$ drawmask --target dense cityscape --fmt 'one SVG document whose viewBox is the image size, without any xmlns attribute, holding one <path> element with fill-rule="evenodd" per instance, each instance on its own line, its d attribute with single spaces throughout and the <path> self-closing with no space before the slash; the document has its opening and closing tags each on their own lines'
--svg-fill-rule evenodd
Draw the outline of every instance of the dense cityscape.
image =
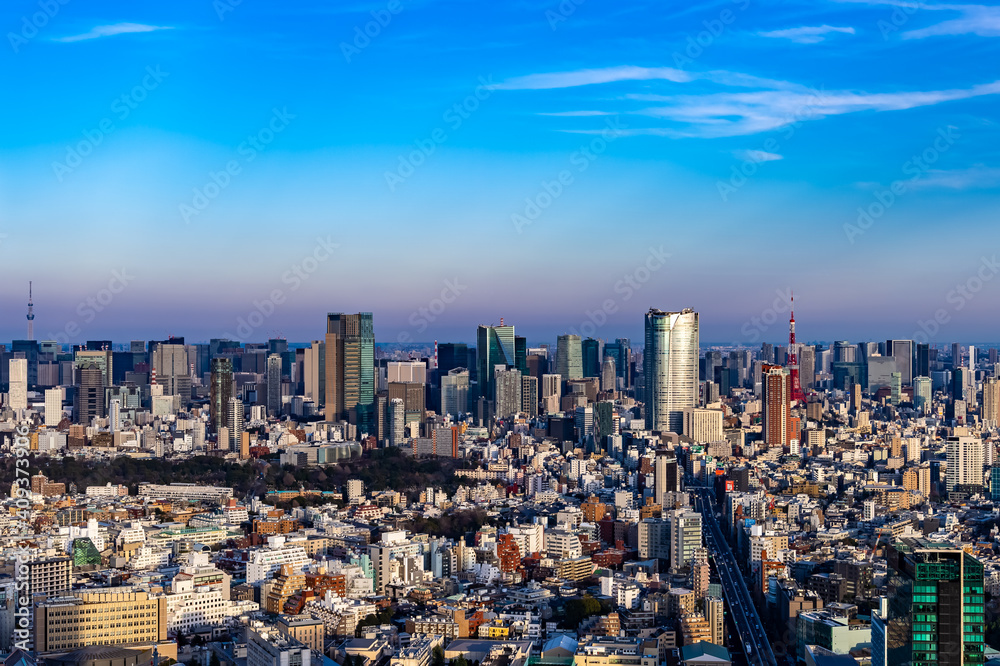
<svg viewBox="0 0 1000 666">
<path fill-rule="evenodd" d="M 160 340 L 63 345 L 33 338 L 33 303 L 28 306 L 28 336 L 2 349 L 4 474 L 10 490 L 2 529 L 7 571 L 0 579 L 0 650 L 37 663 L 130 664 L 416 666 L 606 666 L 985 664 L 1000 639 L 1000 498 L 998 349 L 954 344 L 946 348 L 915 341 L 796 343 L 793 310 L 787 343 L 725 348 L 701 345 L 698 312 L 648 310 L 643 341 L 562 335 L 552 344 L 533 345 L 510 323 L 477 326 L 473 343 L 377 344 L 373 313 L 327 314 L 325 332 L 310 343 Z"/>
</svg>

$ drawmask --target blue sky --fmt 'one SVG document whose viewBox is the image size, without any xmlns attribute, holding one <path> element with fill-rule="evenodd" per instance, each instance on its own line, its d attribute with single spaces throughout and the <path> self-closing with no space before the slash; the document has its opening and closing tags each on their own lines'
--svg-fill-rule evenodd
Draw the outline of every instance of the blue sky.
<svg viewBox="0 0 1000 666">
<path fill-rule="evenodd" d="M 196 341 L 230 334 L 256 341 L 276 334 L 301 341 L 322 336 L 325 312 L 372 310 L 379 340 L 472 340 L 476 323 L 512 322 L 534 342 L 568 331 L 639 338 L 645 310 L 693 307 L 702 313 L 702 340 L 753 344 L 785 337 L 787 314 L 771 315 L 779 295 L 794 288 L 800 340 L 909 338 L 937 316 L 936 342 L 995 340 L 997 234 L 1000 7 L 980 5 L 898 3 L 894 0 L 678 3 L 591 0 L 483 2 L 412 0 L 337 3 L 236 1 L 153 3 L 10 0 L 1 12 L 0 81 L 9 94 L 0 153 L 1 338 L 23 337 L 27 281 L 34 280 L 36 337 L 68 340 L 151 338 L 174 334 Z"/>
</svg>

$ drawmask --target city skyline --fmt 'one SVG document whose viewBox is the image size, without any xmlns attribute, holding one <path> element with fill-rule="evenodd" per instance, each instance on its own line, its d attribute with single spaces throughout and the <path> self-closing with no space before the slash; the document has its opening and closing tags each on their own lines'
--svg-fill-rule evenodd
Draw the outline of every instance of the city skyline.
<svg viewBox="0 0 1000 666">
<path fill-rule="evenodd" d="M 22 103 L 7 110 L 11 132 L 0 145 L 0 245 L 8 288 L 0 296 L 4 338 L 21 337 L 28 280 L 37 302 L 36 338 L 79 318 L 78 308 L 124 272 L 129 284 L 88 328 L 95 335 L 165 336 L 173 328 L 204 339 L 223 334 L 275 288 L 285 291 L 284 324 L 267 326 L 293 339 L 309 339 L 312 318 L 332 307 L 379 312 L 385 337 L 411 331 L 410 317 L 457 283 L 456 301 L 417 337 L 454 339 L 467 325 L 506 318 L 551 339 L 611 299 L 609 325 L 637 339 L 639 317 L 650 307 L 695 307 L 704 315 L 706 340 L 743 340 L 742 327 L 793 286 L 798 293 L 802 339 L 907 337 L 940 308 L 950 317 L 945 338 L 991 340 L 998 263 L 988 242 L 1000 173 L 989 144 L 995 112 L 996 7 L 928 5 L 908 14 L 891 1 L 758 4 L 727 1 L 680 8 L 637 2 L 626 8 L 602 1 L 475 6 L 415 1 L 368 2 L 334 8 L 224 2 L 187 6 L 138 7 L 115 2 L 63 3 L 42 27 L 31 26 L 38 2 L 15 1 L 7 9 L 4 84 L 22 92 Z M 962 242 L 926 245 L 942 226 Z M 40 228 L 52 239 L 42 250 L 34 244 Z"/>
</svg>

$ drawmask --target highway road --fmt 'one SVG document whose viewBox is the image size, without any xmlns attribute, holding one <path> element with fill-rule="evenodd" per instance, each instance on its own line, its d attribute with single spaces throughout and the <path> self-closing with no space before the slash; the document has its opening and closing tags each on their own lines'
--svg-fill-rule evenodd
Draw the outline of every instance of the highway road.
<svg viewBox="0 0 1000 666">
<path fill-rule="evenodd" d="M 714 560 L 723 588 L 730 614 L 736 626 L 750 666 L 778 666 L 764 629 L 733 554 L 721 531 L 718 521 L 715 515 L 716 509 L 712 490 L 688 486 L 687 490 L 691 492 L 695 507 L 702 515 L 704 539 L 707 547 L 714 556 Z"/>
</svg>

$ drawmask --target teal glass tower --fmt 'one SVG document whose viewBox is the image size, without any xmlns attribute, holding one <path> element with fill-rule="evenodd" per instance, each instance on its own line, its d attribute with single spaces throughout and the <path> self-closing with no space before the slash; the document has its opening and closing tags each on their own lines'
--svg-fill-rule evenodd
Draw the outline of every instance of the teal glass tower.
<svg viewBox="0 0 1000 666">
<path fill-rule="evenodd" d="M 477 362 L 479 395 L 489 401 L 495 400 L 495 367 L 500 364 L 506 368 L 514 367 L 516 363 L 516 346 L 514 326 L 490 326 L 480 325 L 477 330 Z"/>
</svg>

